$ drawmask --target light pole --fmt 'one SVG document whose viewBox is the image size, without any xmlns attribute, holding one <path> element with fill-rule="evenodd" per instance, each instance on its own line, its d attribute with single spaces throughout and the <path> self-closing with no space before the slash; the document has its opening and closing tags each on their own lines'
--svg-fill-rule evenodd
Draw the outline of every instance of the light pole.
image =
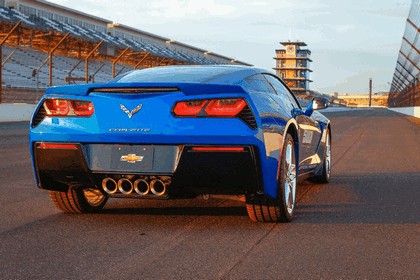
<svg viewBox="0 0 420 280">
<path fill-rule="evenodd" d="M 369 107 L 371 107 L 372 92 L 372 78 L 370 78 L 369 81 Z"/>
</svg>

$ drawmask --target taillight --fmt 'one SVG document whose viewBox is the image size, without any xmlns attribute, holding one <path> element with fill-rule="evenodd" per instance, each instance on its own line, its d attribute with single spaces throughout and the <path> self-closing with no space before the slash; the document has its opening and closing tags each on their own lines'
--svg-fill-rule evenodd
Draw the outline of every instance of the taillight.
<svg viewBox="0 0 420 280">
<path fill-rule="evenodd" d="M 192 151 L 201 152 L 243 152 L 245 151 L 244 147 L 226 147 L 208 146 L 196 146 L 191 148 Z"/>
<path fill-rule="evenodd" d="M 173 111 L 176 116 L 189 116 L 194 117 L 198 116 L 207 117 L 235 117 L 248 105 L 244 99 L 236 99 L 222 99 L 200 100 L 186 101 L 178 102 L 174 107 Z M 198 115 L 202 112 L 202 115 Z"/>
<path fill-rule="evenodd" d="M 215 100 L 211 100 L 207 106 L 205 110 L 208 116 L 227 117 L 234 117 L 238 115 L 245 107 L 248 104 L 242 99 L 217 99 Z"/>
<path fill-rule="evenodd" d="M 69 114 L 70 110 L 69 103 L 67 100 L 61 99 L 46 99 L 44 102 L 44 106 L 48 115 L 51 116 L 65 116 Z"/>
<path fill-rule="evenodd" d="M 70 102 L 74 112 L 77 116 L 91 116 L 94 112 L 94 110 L 93 103 L 88 101 L 79 101 L 75 100 Z"/>
<path fill-rule="evenodd" d="M 88 101 L 71 100 L 61 99 L 45 99 L 44 104 L 45 111 L 47 116 L 92 116 L 94 112 L 94 107 L 92 102 Z"/>
<path fill-rule="evenodd" d="M 197 100 L 193 101 L 188 101 L 178 102 L 175 106 L 173 110 L 174 114 L 178 116 L 195 116 L 201 112 L 204 106 L 207 102 L 207 100 Z"/>
<path fill-rule="evenodd" d="M 46 143 L 42 142 L 37 144 L 37 148 L 42 149 L 67 149 L 76 150 L 78 149 L 78 145 L 74 144 L 70 144 L 54 143 Z"/>
</svg>

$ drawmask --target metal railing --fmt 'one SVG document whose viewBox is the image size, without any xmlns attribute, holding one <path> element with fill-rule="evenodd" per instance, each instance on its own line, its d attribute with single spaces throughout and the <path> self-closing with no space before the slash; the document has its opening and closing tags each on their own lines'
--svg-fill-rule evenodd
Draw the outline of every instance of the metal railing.
<svg viewBox="0 0 420 280">
<path fill-rule="evenodd" d="M 420 106 L 420 24 L 420 0 L 412 0 L 412 3 L 408 17 L 399 53 L 393 78 L 390 89 L 388 104 L 391 107 L 399 107 Z"/>
</svg>

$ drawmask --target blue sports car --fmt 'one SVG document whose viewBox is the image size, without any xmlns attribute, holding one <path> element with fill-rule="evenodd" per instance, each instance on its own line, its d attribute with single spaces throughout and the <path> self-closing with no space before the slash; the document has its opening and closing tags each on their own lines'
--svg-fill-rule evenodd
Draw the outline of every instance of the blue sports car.
<svg viewBox="0 0 420 280">
<path fill-rule="evenodd" d="M 266 222 L 287 222 L 292 219 L 296 203 L 296 187 L 298 179 L 313 177 L 320 182 L 329 182 L 331 167 L 331 130 L 329 120 L 315 110 L 328 107 L 328 100 L 315 97 L 306 108 L 302 108 L 297 99 L 279 78 L 266 70 L 252 67 L 220 66 L 173 66 L 152 68 L 128 72 L 107 83 L 51 87 L 39 102 L 30 124 L 30 146 L 36 182 L 39 188 L 48 190 L 55 205 L 64 212 L 78 213 L 95 212 L 103 208 L 108 198 L 193 198 L 199 195 L 244 195 L 250 220 Z"/>
</svg>

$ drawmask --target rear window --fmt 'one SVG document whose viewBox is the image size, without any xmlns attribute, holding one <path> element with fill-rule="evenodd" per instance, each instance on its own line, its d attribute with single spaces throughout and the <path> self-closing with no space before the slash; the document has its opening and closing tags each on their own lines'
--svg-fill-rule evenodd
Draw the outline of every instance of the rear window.
<svg viewBox="0 0 420 280">
<path fill-rule="evenodd" d="M 151 68 L 135 71 L 133 71 L 123 76 L 119 79 L 113 81 L 119 83 L 142 82 L 165 82 L 169 83 L 174 82 L 197 83 L 204 83 L 212 80 L 222 75 L 230 73 L 237 71 L 237 69 L 226 67 L 173 67 Z"/>
<path fill-rule="evenodd" d="M 245 89 L 250 92 L 262 92 L 272 94 L 276 94 L 276 93 L 272 87 L 262 74 L 257 74 L 246 78 L 240 85 Z"/>
</svg>

